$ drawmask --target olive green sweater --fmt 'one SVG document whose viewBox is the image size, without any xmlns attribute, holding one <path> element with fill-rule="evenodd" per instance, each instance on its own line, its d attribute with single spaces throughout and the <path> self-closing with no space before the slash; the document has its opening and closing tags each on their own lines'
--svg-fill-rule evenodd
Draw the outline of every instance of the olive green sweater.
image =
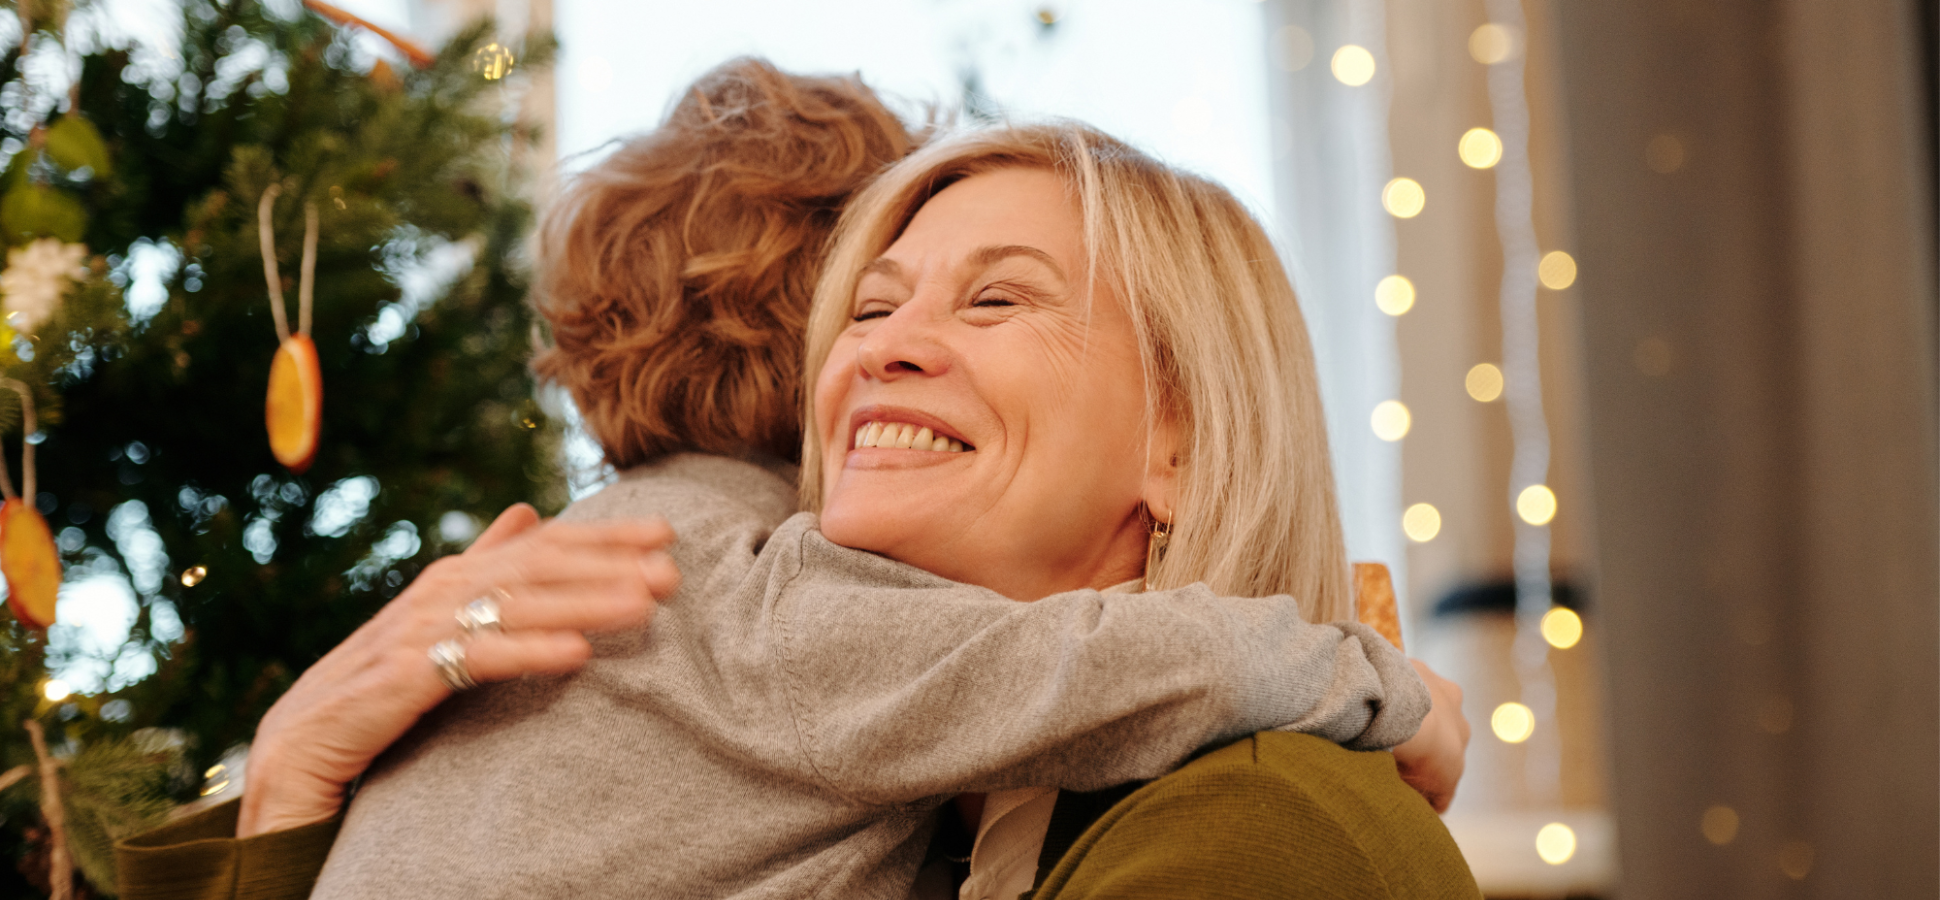
<svg viewBox="0 0 1940 900">
<path fill-rule="evenodd" d="M 1352 751 L 1307 735 L 1271 732 L 1248 737 L 1197 759 L 1173 774 L 1143 786 L 1093 819 L 1082 795 L 1063 795 L 1050 827 L 1032 900 L 1098 900 L 1135 897 L 1144 900 L 1260 900 L 1264 898 L 1327 900 L 1480 900 L 1481 895 L 1457 845 L 1423 798 L 1400 780 L 1391 753 Z"/>
</svg>

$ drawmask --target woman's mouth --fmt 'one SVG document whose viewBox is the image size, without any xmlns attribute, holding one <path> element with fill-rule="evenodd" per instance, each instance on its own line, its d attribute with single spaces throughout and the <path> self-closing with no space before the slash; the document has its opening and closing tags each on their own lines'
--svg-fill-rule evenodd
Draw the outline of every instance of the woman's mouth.
<svg viewBox="0 0 1940 900">
<path fill-rule="evenodd" d="M 859 425 L 854 435 L 853 449 L 871 448 L 902 449 L 935 452 L 967 452 L 975 449 L 960 440 L 936 433 L 930 427 L 890 421 L 873 421 Z"/>
</svg>

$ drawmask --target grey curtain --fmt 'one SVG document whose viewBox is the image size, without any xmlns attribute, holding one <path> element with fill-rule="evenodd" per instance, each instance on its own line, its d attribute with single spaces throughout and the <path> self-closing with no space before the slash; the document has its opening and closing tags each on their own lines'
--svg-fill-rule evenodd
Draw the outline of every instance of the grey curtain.
<svg viewBox="0 0 1940 900">
<path fill-rule="evenodd" d="M 1559 4 L 1582 281 L 1601 612 L 1607 629 L 1615 801 L 1625 897 L 1935 897 L 1940 890 L 1940 513 L 1936 513 L 1933 34 L 1913 1 L 1583 0 Z M 1720 846 L 1700 834 L 1700 817 L 1714 804 L 1732 807 L 1742 825 Z"/>
</svg>

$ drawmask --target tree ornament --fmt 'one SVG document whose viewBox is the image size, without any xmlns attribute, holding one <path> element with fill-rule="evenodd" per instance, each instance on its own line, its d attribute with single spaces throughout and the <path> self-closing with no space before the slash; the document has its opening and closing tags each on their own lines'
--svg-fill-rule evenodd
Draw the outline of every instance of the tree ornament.
<svg viewBox="0 0 1940 900">
<path fill-rule="evenodd" d="M 4 294 L 4 308 L 8 324 L 20 333 L 32 333 L 56 311 L 68 286 L 80 277 L 87 249 L 83 244 L 66 243 L 57 238 L 45 237 L 33 241 L 25 247 L 10 249 L 7 254 L 7 267 L 0 275 L 0 294 Z"/>
<path fill-rule="evenodd" d="M 58 591 L 62 578 L 60 558 L 49 527 L 32 502 L 37 493 L 33 436 L 38 432 L 32 395 L 26 385 L 12 379 L 0 379 L 0 385 L 20 394 L 23 414 L 22 493 L 17 495 L 5 468 L 4 451 L 0 449 L 0 493 L 6 498 L 0 505 L 0 576 L 4 576 L 9 591 L 8 604 L 16 618 L 29 627 L 43 631 L 55 622 Z"/>
<path fill-rule="evenodd" d="M 303 5 L 323 17 L 341 26 L 356 26 L 368 31 L 389 43 L 401 52 L 416 69 L 428 69 L 436 60 L 436 55 L 416 43 L 331 4 L 314 0 L 304 0 Z"/>
<path fill-rule="evenodd" d="M 297 332 L 292 334 L 288 324 L 275 256 L 271 212 L 280 188 L 273 183 L 263 194 L 258 209 L 259 234 L 273 317 L 280 343 L 272 362 L 266 401 L 266 424 L 272 453 L 278 461 L 295 474 L 305 472 L 314 458 L 320 437 L 322 393 L 322 377 L 315 345 L 310 337 L 318 213 L 314 203 L 305 202 L 305 239 L 299 279 L 299 316 Z"/>
</svg>

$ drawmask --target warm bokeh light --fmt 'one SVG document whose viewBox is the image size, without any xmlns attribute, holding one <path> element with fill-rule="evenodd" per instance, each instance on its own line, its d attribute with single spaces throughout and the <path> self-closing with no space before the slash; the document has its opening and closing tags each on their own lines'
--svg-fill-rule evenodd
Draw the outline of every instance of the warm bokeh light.
<svg viewBox="0 0 1940 900">
<path fill-rule="evenodd" d="M 1507 702 L 1498 706 L 1492 714 L 1490 720 L 1491 728 L 1496 737 L 1506 743 L 1516 744 L 1525 741 L 1533 734 L 1535 727 L 1535 717 L 1529 707 L 1517 702 Z"/>
<path fill-rule="evenodd" d="M 1392 442 L 1401 440 L 1409 432 L 1411 425 L 1411 415 L 1407 407 L 1398 400 L 1387 400 L 1376 405 L 1371 416 L 1371 425 L 1374 432 L 1381 440 Z"/>
<path fill-rule="evenodd" d="M 1680 170 L 1686 162 L 1686 153 L 1684 145 L 1676 136 L 1669 134 L 1659 134 L 1652 138 L 1645 148 L 1645 160 L 1648 167 L 1657 174 L 1671 174 Z"/>
<path fill-rule="evenodd" d="M 1476 401 L 1485 403 L 1494 401 L 1500 397 L 1504 388 L 1504 378 L 1500 368 L 1490 363 L 1480 363 L 1470 369 L 1465 378 L 1465 387 L 1469 395 Z"/>
<path fill-rule="evenodd" d="M 1537 852 L 1544 862 L 1553 865 L 1561 865 L 1573 858 L 1577 845 L 1577 840 L 1573 830 L 1563 823 L 1551 823 L 1544 826 L 1538 831 L 1535 841 Z"/>
<path fill-rule="evenodd" d="M 1308 32 L 1296 25 L 1287 25 L 1280 28 L 1275 34 L 1271 50 L 1275 65 L 1283 71 L 1293 72 L 1302 70 L 1312 62 L 1315 48 L 1312 38 Z"/>
<path fill-rule="evenodd" d="M 1487 23 L 1475 29 L 1469 40 L 1469 50 L 1472 57 L 1478 62 L 1488 65 L 1500 63 L 1510 58 L 1515 53 L 1516 37 L 1515 32 L 1508 26 L 1495 23 Z"/>
<path fill-rule="evenodd" d="M 1706 840 L 1715 845 L 1721 846 L 1731 843 L 1738 833 L 1740 822 L 1738 814 L 1730 806 L 1715 805 L 1708 808 L 1701 817 L 1700 830 Z"/>
<path fill-rule="evenodd" d="M 42 691 L 44 697 L 51 702 L 59 702 L 68 698 L 72 692 L 71 685 L 60 679 L 50 679 L 44 683 Z"/>
<path fill-rule="evenodd" d="M 1361 46 L 1349 44 L 1338 49 L 1333 56 L 1331 62 L 1332 73 L 1342 83 L 1349 86 L 1359 86 L 1367 84 L 1375 76 L 1376 62 L 1371 52 Z"/>
<path fill-rule="evenodd" d="M 1385 209 L 1393 216 L 1405 219 L 1415 217 L 1421 213 L 1425 205 L 1425 192 L 1419 182 L 1407 177 L 1397 177 L 1388 182 L 1382 193 L 1382 202 Z"/>
<path fill-rule="evenodd" d="M 1383 312 L 1391 316 L 1399 316 L 1409 311 L 1416 301 L 1416 290 L 1411 280 L 1399 274 L 1385 276 L 1376 284 L 1375 293 L 1377 307 Z"/>
<path fill-rule="evenodd" d="M 195 565 L 184 570 L 180 576 L 180 582 L 185 587 L 193 587 L 205 579 L 207 572 L 206 567 L 199 565 Z"/>
<path fill-rule="evenodd" d="M 1557 509 L 1557 497 L 1547 486 L 1538 484 L 1529 486 L 1520 492 L 1516 501 L 1516 509 L 1519 516 L 1527 523 L 1538 526 L 1547 525 L 1555 516 Z"/>
<path fill-rule="evenodd" d="M 1406 509 L 1402 518 L 1403 531 L 1409 539 L 1418 543 L 1424 543 L 1436 538 L 1441 528 L 1441 516 L 1437 508 L 1428 503 L 1416 503 Z"/>
<path fill-rule="evenodd" d="M 518 60 L 510 49 L 496 42 L 491 42 L 474 52 L 471 67 L 487 81 L 496 81 L 502 79 L 512 71 Z"/>
<path fill-rule="evenodd" d="M 1546 641 L 1553 647 L 1560 649 L 1568 649 L 1576 645 L 1581 639 L 1584 629 L 1580 616 L 1572 610 L 1564 607 L 1555 607 L 1545 613 L 1540 622 L 1540 631 Z"/>
<path fill-rule="evenodd" d="M 1793 880 L 1803 880 L 1810 872 L 1813 866 L 1815 854 L 1812 845 L 1802 841 L 1791 841 L 1782 846 L 1778 856 L 1778 864 L 1782 873 Z"/>
<path fill-rule="evenodd" d="M 1541 258 L 1538 268 L 1538 276 L 1543 285 L 1553 290 L 1564 290 L 1571 286 L 1577 278 L 1578 271 L 1576 262 L 1570 254 L 1560 249 L 1546 254 Z"/>
<path fill-rule="evenodd" d="M 1474 169 L 1490 169 L 1502 159 L 1503 145 L 1498 136 L 1488 128 L 1477 127 L 1469 130 L 1463 135 L 1458 144 L 1458 153 L 1463 163 Z"/>
</svg>

